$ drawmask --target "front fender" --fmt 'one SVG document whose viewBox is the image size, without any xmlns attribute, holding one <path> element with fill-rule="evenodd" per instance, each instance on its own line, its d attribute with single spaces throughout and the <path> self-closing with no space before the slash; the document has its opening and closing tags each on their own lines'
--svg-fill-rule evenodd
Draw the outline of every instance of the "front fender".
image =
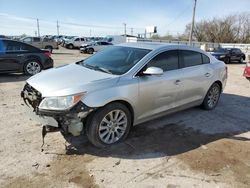
<svg viewBox="0 0 250 188">
<path fill-rule="evenodd" d="M 123 85 L 118 85 L 114 87 L 104 89 L 95 91 L 93 92 L 87 93 L 85 97 L 83 97 L 82 102 L 86 105 L 90 107 L 95 107 L 93 108 L 105 106 L 107 104 L 114 101 L 120 100 L 125 101 L 131 105 L 133 109 L 135 107 L 138 100 L 138 83 L 137 81 L 134 83 L 127 83 Z"/>
</svg>

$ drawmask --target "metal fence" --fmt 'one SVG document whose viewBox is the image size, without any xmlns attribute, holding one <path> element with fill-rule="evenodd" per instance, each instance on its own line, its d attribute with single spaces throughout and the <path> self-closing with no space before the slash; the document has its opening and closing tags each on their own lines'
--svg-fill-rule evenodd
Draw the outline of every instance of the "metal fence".
<svg viewBox="0 0 250 188">
<path fill-rule="evenodd" d="M 242 52 L 246 54 L 247 60 L 248 62 L 250 59 L 250 44 L 246 44 L 228 43 L 218 43 L 200 42 L 192 42 L 191 46 L 192 45 L 194 47 L 200 48 L 204 50 L 208 51 L 212 49 L 215 49 L 219 47 L 228 48 L 237 48 L 241 49 Z M 136 41 L 141 42 L 157 42 L 179 44 L 185 45 L 189 45 L 189 42 L 187 41 L 175 41 L 167 40 L 149 39 L 139 39 Z"/>
</svg>

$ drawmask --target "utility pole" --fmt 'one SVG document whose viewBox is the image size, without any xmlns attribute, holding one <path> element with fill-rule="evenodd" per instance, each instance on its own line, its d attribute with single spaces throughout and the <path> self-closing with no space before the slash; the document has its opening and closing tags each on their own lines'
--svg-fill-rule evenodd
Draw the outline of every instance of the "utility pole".
<svg viewBox="0 0 250 188">
<path fill-rule="evenodd" d="M 189 44 L 190 46 L 192 42 L 192 38 L 194 26 L 195 18 L 196 4 L 197 0 L 194 0 L 193 14 L 192 19 L 191 29 L 189 39 Z"/>
<path fill-rule="evenodd" d="M 57 34 L 59 37 L 59 23 L 57 19 Z"/>
<path fill-rule="evenodd" d="M 133 37 L 133 28 L 131 28 L 131 34 Z"/>
<path fill-rule="evenodd" d="M 40 30 L 39 23 L 39 19 L 37 19 L 37 25 L 38 37 L 40 37 Z"/>
<path fill-rule="evenodd" d="M 123 23 L 124 27 L 124 35 L 128 34 L 126 32 L 126 23 Z"/>
</svg>

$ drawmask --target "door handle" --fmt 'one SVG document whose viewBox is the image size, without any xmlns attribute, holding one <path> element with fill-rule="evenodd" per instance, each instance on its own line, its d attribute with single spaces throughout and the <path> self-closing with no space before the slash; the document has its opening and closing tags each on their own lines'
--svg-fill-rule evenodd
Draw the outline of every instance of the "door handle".
<svg viewBox="0 0 250 188">
<path fill-rule="evenodd" d="M 175 83 L 177 85 L 179 85 L 181 81 L 180 80 L 176 80 Z"/>
<path fill-rule="evenodd" d="M 210 73 L 206 73 L 205 75 L 206 77 L 210 77 L 212 75 Z"/>
</svg>

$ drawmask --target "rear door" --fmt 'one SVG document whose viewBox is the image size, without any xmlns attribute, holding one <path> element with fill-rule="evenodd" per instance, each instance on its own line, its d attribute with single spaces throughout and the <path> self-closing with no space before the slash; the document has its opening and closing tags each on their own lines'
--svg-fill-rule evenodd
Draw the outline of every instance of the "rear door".
<svg viewBox="0 0 250 188">
<path fill-rule="evenodd" d="M 231 61 L 237 61 L 238 59 L 237 54 L 237 50 L 235 49 L 231 49 L 230 51 L 231 57 Z"/>
<path fill-rule="evenodd" d="M 213 70 L 210 65 L 210 58 L 205 55 L 201 53 L 195 51 L 187 50 L 180 50 L 179 53 L 180 62 L 182 69 L 182 73 L 180 76 L 180 83 L 182 86 L 182 91 L 180 94 L 178 102 L 177 100 L 177 105 L 180 106 L 186 105 L 195 102 L 197 102 L 203 99 L 208 89 L 212 83 L 211 84 L 211 79 L 213 76 Z"/>
<path fill-rule="evenodd" d="M 149 67 L 157 67 L 163 69 L 164 73 L 158 76 L 154 75 L 142 75 L 138 76 L 139 82 L 139 102 L 141 107 L 139 114 L 138 119 L 143 119 L 149 117 L 176 107 L 176 101 L 179 96 L 182 87 L 179 84 L 179 80 L 182 73 L 181 69 L 179 67 L 178 50 L 172 50 L 166 51 L 161 53 L 156 56 L 144 67 L 142 71 Z"/>
</svg>

